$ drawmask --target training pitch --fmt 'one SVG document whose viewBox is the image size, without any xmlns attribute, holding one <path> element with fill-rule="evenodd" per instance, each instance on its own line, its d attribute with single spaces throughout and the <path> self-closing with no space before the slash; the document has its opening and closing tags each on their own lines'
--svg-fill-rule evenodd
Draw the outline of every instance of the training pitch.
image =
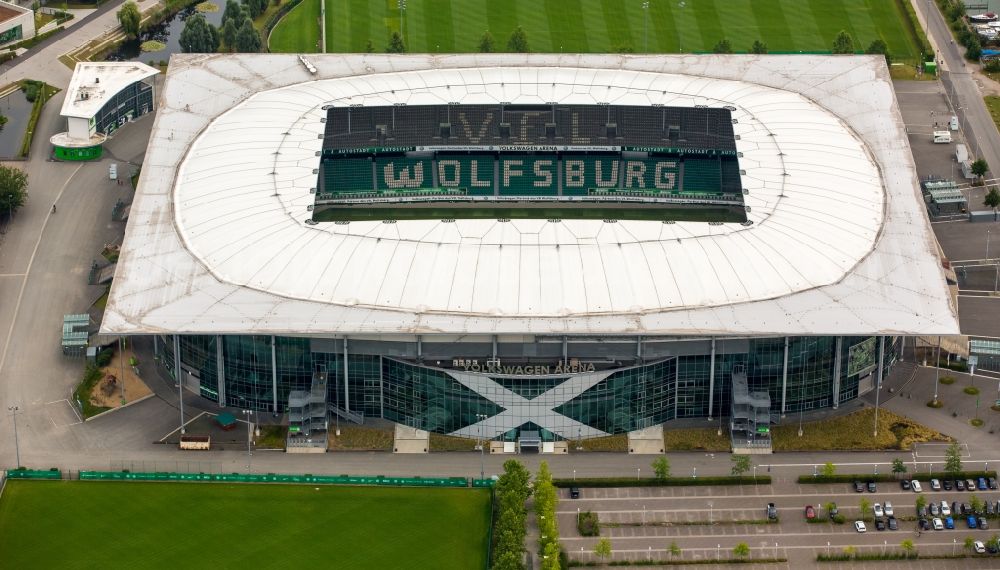
<svg viewBox="0 0 1000 570">
<path fill-rule="evenodd" d="M 8 481 L 0 502 L 0 568 L 248 568 L 439 569 L 474 570 L 486 567 L 490 510 L 488 490 L 188 483 Z"/>
<path fill-rule="evenodd" d="M 728 38 L 735 53 L 748 52 L 755 39 L 765 42 L 771 52 L 829 51 L 839 30 L 847 30 L 855 40 L 855 49 L 862 52 L 872 41 L 882 38 L 896 60 L 916 61 L 918 54 L 901 3 L 910 0 L 651 0 L 647 11 L 639 0 L 408 0 L 402 13 L 396 0 L 304 0 L 292 13 L 302 12 L 300 23 L 317 21 L 320 1 L 326 1 L 326 52 L 364 52 L 370 39 L 375 52 L 384 53 L 391 32 L 401 30 L 409 53 L 478 52 L 482 35 L 488 30 L 494 38 L 496 52 L 505 51 L 509 36 L 518 24 L 525 30 L 530 51 L 540 53 L 612 53 L 624 51 L 657 53 L 710 52 L 719 40 Z M 320 32 L 280 24 L 272 36 L 273 51 L 298 51 L 316 40 Z"/>
</svg>

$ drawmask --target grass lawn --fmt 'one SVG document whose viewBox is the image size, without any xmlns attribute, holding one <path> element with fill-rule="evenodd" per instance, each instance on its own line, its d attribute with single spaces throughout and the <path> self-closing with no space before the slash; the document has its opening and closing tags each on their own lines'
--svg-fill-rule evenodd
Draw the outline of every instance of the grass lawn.
<svg viewBox="0 0 1000 570">
<path fill-rule="evenodd" d="M 408 0 L 402 32 L 409 52 L 476 52 L 483 33 L 489 29 L 494 38 L 497 51 L 503 51 L 511 32 L 519 25 L 524 28 L 532 52 L 618 52 L 625 48 L 640 52 L 708 52 L 720 39 L 729 38 L 736 52 L 747 52 L 755 39 L 766 42 L 771 52 L 830 51 L 836 33 L 845 29 L 853 36 L 856 49 L 863 50 L 875 39 L 883 39 L 896 60 L 917 60 L 917 49 L 906 27 L 906 17 L 897 0 L 700 0 L 651 2 L 647 20 L 641 1 L 625 2 L 614 0 Z M 327 52 L 362 52 L 370 39 L 378 52 L 384 51 L 392 32 L 400 30 L 401 19 L 396 0 L 327 0 Z"/>
<path fill-rule="evenodd" d="M 189 483 L 44 482 L 9 480 L 0 504 L 0 568 L 299 568 L 471 570 L 485 568 L 489 521 L 489 491 L 476 489 L 436 489 Z"/>
<path fill-rule="evenodd" d="M 997 128 L 1000 129 L 1000 96 L 986 96 L 984 99 L 986 106 Z"/>
<path fill-rule="evenodd" d="M 729 451 L 731 447 L 731 441 L 727 430 L 723 430 L 720 436 L 717 427 L 708 428 L 664 429 L 664 441 L 667 452 L 676 451 L 702 450 L 707 451 Z"/>
<path fill-rule="evenodd" d="M 794 414 L 789 413 L 785 425 L 772 428 L 773 451 L 865 450 L 905 450 L 910 448 L 912 444 L 930 441 L 953 441 L 950 437 L 887 410 L 880 409 L 878 413 L 878 436 L 873 438 L 874 418 L 874 408 L 867 408 L 854 413 L 821 421 L 803 423 L 803 436 L 798 438 L 798 423 L 794 421 Z"/>
<path fill-rule="evenodd" d="M 285 15 L 272 31 L 268 40 L 269 49 L 275 53 L 309 53 L 318 52 L 320 32 L 319 28 L 320 4 L 321 0 L 304 0 Z"/>
</svg>

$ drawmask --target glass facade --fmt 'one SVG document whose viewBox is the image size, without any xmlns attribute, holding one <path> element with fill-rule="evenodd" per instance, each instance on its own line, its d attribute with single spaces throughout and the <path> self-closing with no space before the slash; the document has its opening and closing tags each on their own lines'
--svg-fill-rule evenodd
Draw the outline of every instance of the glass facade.
<svg viewBox="0 0 1000 570">
<path fill-rule="evenodd" d="M 573 339 L 572 351 L 585 366 L 572 370 L 555 366 L 562 361 L 550 339 L 492 344 L 478 340 L 450 345 L 425 339 L 424 350 L 453 350 L 456 355 L 490 360 L 490 350 L 522 356 L 504 358 L 505 365 L 524 365 L 525 375 L 500 374 L 486 370 L 465 371 L 446 359 L 423 362 L 419 342 L 349 341 L 345 364 L 343 340 L 292 337 L 191 335 L 179 337 L 180 357 L 186 387 L 208 399 L 232 407 L 284 412 L 290 390 L 308 390 L 315 371 L 329 373 L 328 402 L 353 414 L 382 418 L 432 432 L 474 436 L 481 416 L 503 417 L 486 430 L 488 437 L 509 438 L 519 430 L 535 429 L 546 439 L 570 439 L 630 431 L 681 418 L 723 417 L 729 414 L 734 366 L 745 367 L 750 391 L 765 390 L 770 394 L 773 419 L 784 414 L 832 407 L 851 400 L 874 387 L 882 344 L 878 337 L 771 337 L 716 340 L 706 339 L 656 339 L 658 356 L 645 362 L 638 360 L 634 338 Z M 173 336 L 159 336 L 157 340 L 158 360 L 167 373 L 174 376 Z M 886 336 L 881 360 L 886 371 L 895 363 L 902 339 Z M 590 346 L 595 358 L 585 359 Z"/>
<path fill-rule="evenodd" d="M 120 91 L 104 104 L 93 119 L 95 128 L 97 132 L 109 135 L 126 123 L 152 111 L 153 89 L 151 85 L 140 81 L 136 81 Z"/>
</svg>

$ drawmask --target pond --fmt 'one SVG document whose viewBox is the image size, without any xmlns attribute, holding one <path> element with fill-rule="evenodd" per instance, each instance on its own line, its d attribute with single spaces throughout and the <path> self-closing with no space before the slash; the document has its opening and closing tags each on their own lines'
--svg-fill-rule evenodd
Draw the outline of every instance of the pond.
<svg viewBox="0 0 1000 570">
<path fill-rule="evenodd" d="M 168 60 L 171 54 L 182 53 L 179 41 L 186 19 L 199 12 L 196 8 L 197 4 L 193 4 L 168 19 L 142 33 L 138 39 L 133 41 L 127 41 L 105 57 L 106 61 L 139 61 L 145 63 L 152 61 Z M 218 0 L 214 3 L 219 9 L 213 12 L 202 12 L 207 22 L 217 27 L 221 22 L 223 13 L 224 1 Z M 140 48 L 141 44 L 147 41 L 156 41 L 166 45 L 165 49 L 153 52 L 142 52 Z"/>
<path fill-rule="evenodd" d="M 24 93 L 18 90 L 0 99 L 0 114 L 6 116 L 8 120 L 0 129 L 0 158 L 14 158 L 19 157 L 21 146 L 29 120 L 33 104 L 27 100 Z"/>
</svg>

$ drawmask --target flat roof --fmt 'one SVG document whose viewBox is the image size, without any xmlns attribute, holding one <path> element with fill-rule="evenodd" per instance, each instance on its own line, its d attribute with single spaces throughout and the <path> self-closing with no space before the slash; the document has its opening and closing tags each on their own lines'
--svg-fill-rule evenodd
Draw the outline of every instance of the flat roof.
<svg viewBox="0 0 1000 570">
<path fill-rule="evenodd" d="M 491 54 L 443 55 L 313 55 L 314 75 L 292 54 L 192 54 L 172 56 L 102 327 L 102 333 L 367 334 L 789 334 L 958 334 L 958 320 L 920 195 L 920 187 L 884 59 L 878 56 L 662 56 Z M 324 131 L 326 105 L 485 104 L 503 101 L 519 104 L 560 103 L 731 107 L 749 221 L 744 224 L 594 220 L 425 220 L 312 225 L 310 212 Z"/>
<path fill-rule="evenodd" d="M 135 82 L 158 74 L 159 70 L 139 62 L 82 62 L 77 63 L 70 81 L 61 111 L 62 116 L 67 117 L 92 118 L 110 100 L 123 89 Z"/>
</svg>

